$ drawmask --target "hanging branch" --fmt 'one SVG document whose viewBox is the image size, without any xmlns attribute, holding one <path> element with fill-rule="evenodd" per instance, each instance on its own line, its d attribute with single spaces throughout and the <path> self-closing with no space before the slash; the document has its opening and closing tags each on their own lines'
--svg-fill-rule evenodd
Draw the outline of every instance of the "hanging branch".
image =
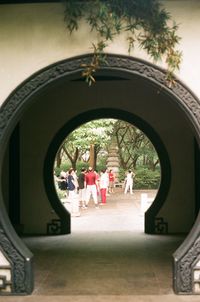
<svg viewBox="0 0 200 302">
<path fill-rule="evenodd" d="M 161 60 L 165 62 L 167 66 L 166 80 L 169 86 L 174 85 L 174 72 L 180 68 L 182 53 L 175 48 L 179 44 L 180 38 L 177 34 L 178 26 L 174 21 L 172 25 L 171 15 L 163 8 L 158 0 L 86 0 L 82 1 L 70 0 L 66 0 L 65 17 L 65 22 L 68 30 L 71 34 L 79 29 L 79 22 L 82 18 L 89 24 L 91 31 L 95 31 L 97 35 L 97 43 L 92 42 L 93 56 L 89 64 L 81 64 L 84 69 L 82 74 L 89 85 L 95 82 L 94 73 L 100 68 L 102 64 L 106 64 L 106 60 L 105 49 L 119 34 L 123 33 L 128 34 L 127 42 L 129 56 L 136 45 L 142 49 L 152 58 L 155 63 Z"/>
</svg>

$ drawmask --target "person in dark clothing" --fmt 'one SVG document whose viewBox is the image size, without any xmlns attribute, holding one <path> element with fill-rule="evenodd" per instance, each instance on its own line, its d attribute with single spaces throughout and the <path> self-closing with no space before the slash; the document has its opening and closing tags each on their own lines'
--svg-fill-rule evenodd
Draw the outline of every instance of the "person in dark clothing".
<svg viewBox="0 0 200 302">
<path fill-rule="evenodd" d="M 77 190 L 77 187 L 76 176 L 75 172 L 73 168 L 71 168 L 68 173 L 68 187 L 69 195 L 68 199 L 70 200 L 71 204 L 71 212 L 72 216 L 76 216 L 76 217 L 80 216 L 79 205 Z"/>
<path fill-rule="evenodd" d="M 84 209 L 86 209 L 85 200 L 86 202 L 86 194 L 85 181 L 85 177 L 86 169 L 83 167 L 81 170 L 81 172 L 78 177 L 79 194 L 79 200 L 80 206 Z"/>
</svg>

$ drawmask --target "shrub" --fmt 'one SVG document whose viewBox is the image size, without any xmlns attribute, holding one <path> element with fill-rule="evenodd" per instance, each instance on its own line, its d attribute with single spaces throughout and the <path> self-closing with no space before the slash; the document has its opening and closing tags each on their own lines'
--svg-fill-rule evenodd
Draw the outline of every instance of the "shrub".
<svg viewBox="0 0 200 302">
<path fill-rule="evenodd" d="M 159 188 L 161 175 L 160 174 L 160 170 L 158 170 L 152 171 L 145 167 L 140 167 L 142 168 L 138 168 L 135 173 L 136 175 L 134 181 L 134 188 L 137 189 L 157 189 Z"/>
</svg>

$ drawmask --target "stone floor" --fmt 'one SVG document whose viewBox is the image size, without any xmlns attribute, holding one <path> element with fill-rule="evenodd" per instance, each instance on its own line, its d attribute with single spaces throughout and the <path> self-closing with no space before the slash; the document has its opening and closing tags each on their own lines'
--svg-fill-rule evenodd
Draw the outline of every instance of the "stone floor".
<svg viewBox="0 0 200 302">
<path fill-rule="evenodd" d="M 54 301 L 58 302 L 65 301 L 82 302 L 121 301 L 125 302 L 160 301 L 166 302 L 181 301 L 200 301 L 200 296 L 178 296 L 173 293 L 172 284 L 172 255 L 184 238 L 180 236 L 168 236 L 148 235 L 143 233 L 144 217 L 140 202 L 142 190 L 130 195 L 119 191 L 107 197 L 107 205 L 95 209 L 93 202 L 90 202 L 88 210 L 81 210 L 81 217 L 72 217 L 72 235 L 24 238 L 24 242 L 34 254 L 35 266 L 35 288 L 32 295 L 17 297 L 0 297 L 0 301 L 21 302 L 39 302 Z M 148 197 L 154 197 L 157 192 L 148 190 Z M 65 203 L 66 207 L 70 210 L 70 203 Z"/>
</svg>

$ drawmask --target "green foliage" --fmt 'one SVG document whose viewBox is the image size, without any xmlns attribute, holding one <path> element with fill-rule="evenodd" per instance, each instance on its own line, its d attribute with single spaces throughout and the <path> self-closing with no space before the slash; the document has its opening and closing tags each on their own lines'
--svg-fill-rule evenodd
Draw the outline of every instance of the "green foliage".
<svg viewBox="0 0 200 302">
<path fill-rule="evenodd" d="M 119 182 L 124 182 L 125 178 L 126 170 L 125 170 L 121 167 L 119 168 L 119 172 L 118 179 L 119 177 Z"/>
<path fill-rule="evenodd" d="M 145 134 L 142 131 L 131 124 L 121 120 L 118 120 L 115 124 L 115 134 L 117 143 L 122 167 L 127 170 L 130 169 L 135 169 L 139 166 L 144 164 L 150 169 L 154 170 L 159 163 L 157 152 L 152 144 Z"/>
<path fill-rule="evenodd" d="M 101 171 L 101 170 L 106 168 L 106 161 L 107 157 L 103 156 L 105 157 L 99 156 L 101 157 L 98 157 L 96 169 L 98 172 Z"/>
<path fill-rule="evenodd" d="M 71 154 L 78 148 L 79 155 L 75 162 L 75 166 L 79 174 L 82 167 L 88 168 L 89 163 L 82 160 L 82 156 L 92 143 L 98 146 L 96 169 L 99 171 L 106 167 L 107 153 L 108 146 L 110 145 L 111 140 L 115 137 L 117 142 L 120 161 L 119 178 L 120 183 L 124 181 L 126 171 L 130 169 L 134 170 L 136 174 L 134 187 L 138 189 L 156 189 L 159 187 L 160 179 L 160 166 L 158 156 L 154 147 L 152 144 L 142 131 L 131 124 L 124 121 L 112 119 L 99 119 L 84 124 L 72 132 L 65 140 L 63 144 L 63 148 L 67 153 L 64 155 L 70 155 L 64 157 L 59 168 L 55 166 L 55 172 L 58 176 L 62 170 L 67 171 L 72 167 Z"/>
<path fill-rule="evenodd" d="M 140 48 L 144 49 L 151 58 L 156 62 L 161 59 L 164 60 L 168 67 L 167 78 L 170 86 L 173 82 L 173 72 L 179 69 L 181 61 L 182 53 L 175 48 L 179 44 L 180 38 L 177 34 L 178 27 L 176 23 L 172 22 L 170 14 L 163 8 L 159 0 L 90 0 L 82 1 L 66 0 L 65 21 L 67 28 L 71 34 L 75 31 L 79 29 L 79 22 L 82 18 L 89 24 L 91 31 L 95 31 L 97 35 L 97 43 L 92 42 L 93 53 L 93 57 L 89 65 L 82 64 L 83 69 L 84 67 L 83 75 L 90 86 L 95 81 L 94 74 L 99 67 L 106 64 L 105 49 L 109 43 L 112 43 L 116 36 L 122 33 L 127 34 L 128 51 L 129 55 L 136 45 Z"/>
<path fill-rule="evenodd" d="M 70 148 L 70 143 L 77 148 L 83 150 L 83 151 L 88 150 L 90 144 L 94 144 L 102 146 L 100 147 L 105 147 L 113 131 L 113 127 L 116 121 L 117 120 L 111 119 L 99 119 L 97 120 L 91 121 L 82 125 L 69 134 L 64 143 L 67 145 L 68 149 L 72 148 L 72 145 Z"/>
<path fill-rule="evenodd" d="M 137 189 L 157 189 L 159 188 L 161 175 L 160 174 L 160 170 L 157 169 L 154 171 L 151 170 L 146 167 L 140 167 L 140 168 L 136 170 L 135 174 L 136 174 L 134 181 L 134 188 Z"/>
<path fill-rule="evenodd" d="M 160 184 L 161 174 L 160 176 L 160 171 L 161 170 L 157 169 L 154 171 L 150 170 L 148 167 L 144 166 L 140 166 L 135 170 L 134 171 L 135 175 L 134 182 L 134 189 L 158 189 Z M 127 170 L 125 170 L 122 168 L 120 168 L 119 171 L 119 182 L 124 182 Z"/>
<path fill-rule="evenodd" d="M 56 191 L 58 195 L 59 199 L 62 199 L 66 197 L 66 194 L 65 196 L 66 192 L 67 191 L 61 190 L 58 188 L 57 187 Z"/>
<path fill-rule="evenodd" d="M 69 170 L 71 167 L 70 163 L 69 163 L 65 161 L 63 162 L 62 162 L 60 167 L 56 167 L 55 165 L 54 170 L 54 171 L 57 177 L 58 176 L 59 176 L 61 171 L 65 171 L 65 172 Z"/>
<path fill-rule="evenodd" d="M 116 123 L 116 119 L 97 119 L 99 120 L 94 120 L 84 124 L 79 127 L 69 134 L 64 141 L 61 147 L 64 153 L 71 162 L 72 167 L 73 163 L 76 165 L 77 160 L 82 158 L 82 155 L 87 151 L 89 151 L 91 144 L 95 145 L 97 154 L 101 150 L 105 150 L 107 146 L 110 141 L 113 131 L 114 124 Z"/>
<path fill-rule="evenodd" d="M 72 132 L 65 140 L 60 148 L 62 156 L 60 169 L 56 168 L 56 174 L 62 170 L 66 171 L 72 166 L 78 170 L 80 170 L 82 166 L 88 166 L 89 162 L 83 162 L 82 157 L 86 151 L 90 154 L 89 150 L 91 144 L 95 144 L 96 160 L 96 166 L 97 170 L 100 170 L 106 166 L 107 153 L 112 139 L 116 140 L 118 148 L 120 163 L 122 169 L 120 178 L 124 179 L 124 171 L 131 169 L 136 170 L 143 166 L 153 171 L 157 168 L 159 169 L 159 160 L 155 148 L 143 132 L 131 124 L 124 121 L 112 119 L 98 119 L 84 124 Z M 78 151 L 78 156 L 73 155 Z"/>
<path fill-rule="evenodd" d="M 57 176 L 59 176 L 61 171 L 62 171 L 62 170 L 66 172 L 67 171 L 72 167 L 70 162 L 68 161 L 64 161 L 59 168 L 57 167 L 54 168 L 54 170 Z M 86 169 L 88 168 L 88 164 L 80 160 L 79 160 L 76 165 L 77 170 L 78 174 L 80 172 L 82 167 L 85 167 Z"/>
</svg>

